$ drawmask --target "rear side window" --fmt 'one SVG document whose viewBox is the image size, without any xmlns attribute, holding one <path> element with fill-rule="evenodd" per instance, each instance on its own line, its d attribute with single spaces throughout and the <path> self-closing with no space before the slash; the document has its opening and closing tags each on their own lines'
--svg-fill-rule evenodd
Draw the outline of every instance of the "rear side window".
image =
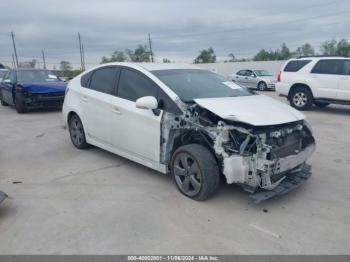
<svg viewBox="0 0 350 262">
<path fill-rule="evenodd" d="M 91 72 L 84 74 L 81 78 L 81 85 L 82 87 L 86 87 L 87 89 L 89 82 L 89 81 L 91 77 L 91 76 L 93 73 L 93 71 L 89 71 Z"/>
<path fill-rule="evenodd" d="M 350 75 L 350 60 L 344 60 L 344 67 L 343 74 L 346 75 Z"/>
<path fill-rule="evenodd" d="M 342 74 L 343 65 L 343 61 L 338 59 L 339 60 L 332 60 L 328 59 L 326 60 L 321 60 L 317 62 L 317 63 L 312 70 L 311 73 L 320 74 Z"/>
<path fill-rule="evenodd" d="M 310 60 L 293 60 L 289 62 L 288 63 L 284 68 L 284 72 L 296 72 L 303 68 L 306 65 L 310 62 L 312 61 Z"/>
<path fill-rule="evenodd" d="M 115 67 L 107 67 L 99 69 L 98 69 L 94 71 L 90 81 L 90 85 L 89 88 L 103 93 L 112 94 L 114 89 L 117 73 L 117 68 Z"/>
<path fill-rule="evenodd" d="M 138 98 L 146 96 L 152 96 L 157 97 L 157 88 L 154 83 L 140 73 L 127 69 L 122 69 L 119 81 L 118 88 L 118 97 L 133 101 L 136 101 Z"/>
<path fill-rule="evenodd" d="M 241 70 L 237 72 L 237 76 L 238 75 L 244 76 L 246 72 L 246 70 Z"/>
</svg>

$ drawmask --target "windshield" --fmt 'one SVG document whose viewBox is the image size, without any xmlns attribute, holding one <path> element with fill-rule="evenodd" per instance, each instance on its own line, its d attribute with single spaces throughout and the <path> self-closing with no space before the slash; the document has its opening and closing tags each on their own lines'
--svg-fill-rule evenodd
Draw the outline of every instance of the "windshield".
<svg viewBox="0 0 350 262">
<path fill-rule="evenodd" d="M 55 82 L 60 81 L 58 77 L 55 74 L 48 70 L 18 70 L 17 73 L 17 81 L 20 82 L 32 83 L 47 82 Z"/>
<path fill-rule="evenodd" d="M 6 76 L 7 71 L 3 70 L 1 71 L 0 72 L 0 77 L 1 79 L 4 78 L 5 74 Z"/>
<path fill-rule="evenodd" d="M 254 70 L 255 74 L 258 76 L 271 76 L 273 75 L 269 72 L 265 70 Z"/>
<path fill-rule="evenodd" d="M 185 102 L 190 102 L 197 98 L 205 98 L 228 97 L 232 97 L 252 95 L 253 93 L 244 88 L 237 85 L 232 82 L 228 81 L 223 77 L 209 71 L 197 69 L 176 69 L 172 70 L 161 70 L 151 71 L 156 76 L 173 91 Z"/>
</svg>

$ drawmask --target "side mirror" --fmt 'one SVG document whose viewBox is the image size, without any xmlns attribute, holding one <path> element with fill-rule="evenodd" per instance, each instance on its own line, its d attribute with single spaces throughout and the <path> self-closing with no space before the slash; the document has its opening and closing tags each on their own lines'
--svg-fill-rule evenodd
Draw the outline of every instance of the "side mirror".
<svg viewBox="0 0 350 262">
<path fill-rule="evenodd" d="M 5 78 L 4 83 L 11 84 L 12 84 L 12 83 L 10 79 L 6 79 Z"/>
<path fill-rule="evenodd" d="M 253 74 L 249 75 L 254 78 L 257 77 Z"/>
<path fill-rule="evenodd" d="M 136 107 L 142 109 L 146 109 L 153 110 L 158 108 L 158 103 L 155 97 L 151 96 L 144 96 L 146 97 L 142 97 L 136 100 Z"/>
</svg>

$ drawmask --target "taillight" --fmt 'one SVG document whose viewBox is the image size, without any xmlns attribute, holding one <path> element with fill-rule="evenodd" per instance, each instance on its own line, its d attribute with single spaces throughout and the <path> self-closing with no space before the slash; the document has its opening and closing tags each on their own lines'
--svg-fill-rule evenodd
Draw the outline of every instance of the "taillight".
<svg viewBox="0 0 350 262">
<path fill-rule="evenodd" d="M 277 77 L 277 81 L 280 82 L 281 82 L 281 72 L 280 70 Z"/>
</svg>

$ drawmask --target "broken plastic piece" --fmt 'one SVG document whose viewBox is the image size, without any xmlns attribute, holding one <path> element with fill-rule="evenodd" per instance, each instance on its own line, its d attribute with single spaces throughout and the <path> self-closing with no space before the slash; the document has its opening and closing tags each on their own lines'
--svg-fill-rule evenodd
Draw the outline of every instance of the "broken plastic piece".
<svg viewBox="0 0 350 262">
<path fill-rule="evenodd" d="M 2 202 L 8 197 L 7 194 L 3 193 L 5 192 L 0 191 L 0 204 Z"/>
</svg>

